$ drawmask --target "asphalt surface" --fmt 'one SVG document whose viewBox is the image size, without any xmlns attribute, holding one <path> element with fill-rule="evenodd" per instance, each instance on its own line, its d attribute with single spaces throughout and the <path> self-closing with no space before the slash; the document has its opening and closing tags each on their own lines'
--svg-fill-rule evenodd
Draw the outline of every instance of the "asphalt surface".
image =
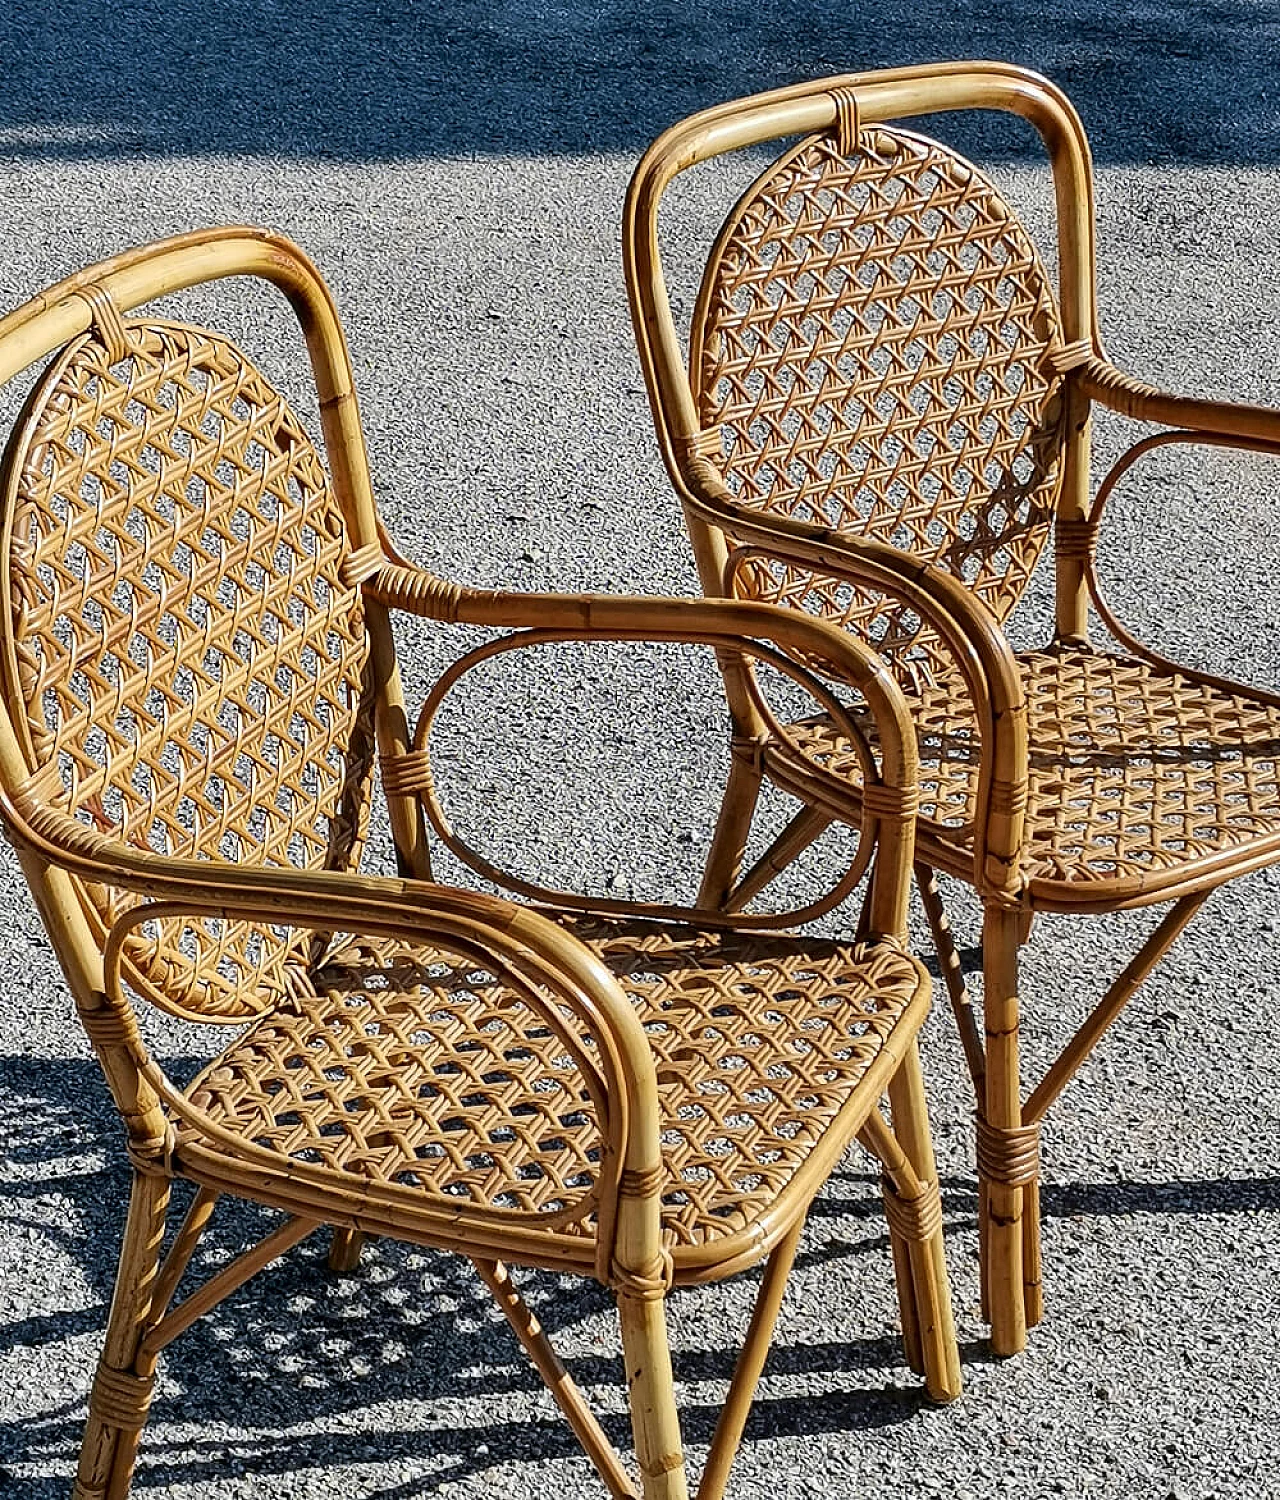
<svg viewBox="0 0 1280 1500">
<path fill-rule="evenodd" d="M 1270 3 L 1009 8 L 994 4 L 663 4 L 419 5 L 397 0 L 212 6 L 12 2 L 0 15 L 0 305 L 7 309 L 78 266 L 145 239 L 215 222 L 260 222 L 296 238 L 330 279 L 351 340 L 378 493 L 400 547 L 446 575 L 484 585 L 690 593 L 696 581 L 657 455 L 631 344 L 617 252 L 619 209 L 633 162 L 655 132 L 694 107 L 828 71 L 949 56 L 1002 56 L 1049 71 L 1077 100 L 1097 153 L 1103 330 L 1118 363 L 1171 387 L 1277 402 L 1280 16 Z M 901 1363 L 882 1222 L 867 1164 L 852 1157 L 816 1205 L 734 1481 L 737 1496 L 1207 1497 L 1280 1495 L 1275 1231 L 1280 1223 L 1280 877 L 1260 874 L 1216 895 L 1054 1112 L 1044 1147 L 1048 1318 L 1018 1360 L 992 1360 L 977 1311 L 972 1146 L 957 1042 L 940 1012 L 925 1038 L 967 1391 L 954 1407 L 932 1410 Z M 601 1492 L 483 1291 L 457 1260 L 383 1243 L 350 1279 L 325 1274 L 321 1247 L 301 1247 L 184 1337 L 166 1358 L 135 1488 L 152 1497 L 580 1495 Z M 128 1190 L 118 1129 L 11 856 L 0 895 L 0 1494 L 35 1499 L 67 1493 Z M 723 725 L 708 664 L 642 650 L 536 662 L 459 705 L 440 738 L 461 821 L 539 871 L 642 894 L 687 885 L 714 817 Z M 1208 665 L 1275 685 L 1275 468 L 1210 455 L 1154 466 L 1120 498 L 1103 566 L 1117 604 L 1147 638 Z M 1049 1057 L 1151 923 L 1142 915 L 1099 921 L 1041 920 L 1024 964 L 1030 1069 Z M 685 1429 L 695 1468 L 710 1434 L 749 1304 L 751 1279 L 675 1297 L 670 1314 Z M 600 1289 L 537 1276 L 528 1293 L 622 1443 L 627 1437 L 613 1317 Z M 1047 178 L 1024 132 L 1002 125 L 963 133 L 1037 227 L 1048 223 Z M 284 312 L 232 287 L 229 318 L 247 346 L 286 386 L 300 371 Z M 423 630 L 405 641 L 412 678 L 424 684 L 457 644 Z M 1041 576 L 1014 633 L 1026 644 L 1041 638 L 1048 580 Z M 977 914 L 957 891 L 956 921 L 972 943 Z M 227 1254 L 244 1222 L 232 1221 L 205 1261 Z M 552 721 L 568 707 L 583 726 L 570 740 Z M 825 846 L 804 879 L 835 866 Z"/>
</svg>

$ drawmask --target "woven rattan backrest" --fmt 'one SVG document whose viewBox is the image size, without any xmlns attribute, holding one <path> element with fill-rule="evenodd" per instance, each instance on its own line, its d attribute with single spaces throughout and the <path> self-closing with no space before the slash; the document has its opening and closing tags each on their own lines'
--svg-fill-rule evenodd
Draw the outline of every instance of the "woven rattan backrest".
<svg viewBox="0 0 1280 1500">
<path fill-rule="evenodd" d="M 122 323 L 116 317 L 69 344 L 39 382 L 5 456 L 7 692 L 45 798 L 54 808 L 136 847 L 181 856 L 304 868 L 350 868 L 359 855 L 371 761 L 365 630 L 358 588 L 343 580 L 346 534 L 319 454 L 288 405 L 238 349 L 217 334 L 175 323 Z M 250 1014 L 284 990 L 310 939 L 250 922 L 156 925 L 129 947 L 133 982 L 169 1008 L 229 1021 Z M 120 893 L 98 886 L 84 891 L 90 919 L 108 926 L 123 908 Z"/>
<path fill-rule="evenodd" d="M 1003 620 L 1022 593 L 1048 536 L 1060 482 L 1061 404 L 1048 354 L 1062 342 L 1054 297 L 1036 251 L 1013 212 L 971 164 L 934 142 L 896 128 L 867 125 L 843 154 L 835 132 L 809 137 L 781 156 L 740 200 L 722 230 L 707 266 L 691 332 L 691 376 L 703 446 L 740 505 L 887 542 L 943 567 L 963 580 Z M 813 610 L 853 626 L 901 664 L 908 655 L 927 667 L 930 643 L 915 615 L 820 575 L 757 560 L 736 580 L 739 591 Z"/>
</svg>

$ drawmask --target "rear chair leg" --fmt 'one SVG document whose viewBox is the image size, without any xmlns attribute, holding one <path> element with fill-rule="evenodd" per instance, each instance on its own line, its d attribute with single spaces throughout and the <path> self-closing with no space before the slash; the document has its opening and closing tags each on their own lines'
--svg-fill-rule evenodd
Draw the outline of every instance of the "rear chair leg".
<svg viewBox="0 0 1280 1500">
<path fill-rule="evenodd" d="M 105 1343 L 89 1400 L 89 1416 L 83 1440 L 72 1500 L 123 1500 L 129 1491 L 140 1438 L 147 1419 L 154 1379 L 154 1359 L 140 1355 L 140 1344 L 158 1310 L 152 1305 L 171 1185 L 166 1178 L 135 1171 Z"/>
<path fill-rule="evenodd" d="M 365 1236 L 360 1230 L 342 1227 L 334 1227 L 327 1262 L 330 1271 L 340 1274 L 351 1273 L 359 1267 Z"/>
<path fill-rule="evenodd" d="M 755 742 L 734 738 L 728 780 L 696 904 L 703 909 L 721 910 L 725 908 L 739 874 L 761 788 L 762 775 Z"/>
<path fill-rule="evenodd" d="M 945 1257 L 941 1209 L 918 1048 L 913 1041 L 889 1089 L 895 1130 L 890 1131 L 877 1111 L 869 1116 L 860 1137 L 885 1168 L 885 1203 L 896 1270 L 906 1352 L 910 1367 L 923 1374 L 930 1398 L 941 1403 L 956 1399 L 962 1384 Z"/>
</svg>

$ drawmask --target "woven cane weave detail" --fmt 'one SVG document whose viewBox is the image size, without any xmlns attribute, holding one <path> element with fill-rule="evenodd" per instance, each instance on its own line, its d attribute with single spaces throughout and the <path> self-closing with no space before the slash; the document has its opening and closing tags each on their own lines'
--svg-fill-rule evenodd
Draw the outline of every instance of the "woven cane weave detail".
<svg viewBox="0 0 1280 1500">
<path fill-rule="evenodd" d="M 94 828 L 156 853 L 310 868 L 349 866 L 358 855 L 370 758 L 363 683 L 366 648 L 359 594 L 342 580 L 345 534 L 319 455 L 285 402 L 232 344 L 215 335 L 176 324 L 128 325 L 128 354 L 113 362 L 95 334 L 76 341 L 46 375 L 12 461 L 17 491 L 9 541 L 15 655 L 36 763 L 55 763 L 62 783 L 59 808 Z M 129 953 L 142 988 L 176 1008 L 230 1020 L 253 1013 L 284 987 L 283 967 L 304 941 L 253 923 L 163 924 L 133 938 Z M 123 909 L 119 894 L 97 888 L 92 898 L 106 923 Z"/>
<path fill-rule="evenodd" d="M 705 277 L 692 360 L 699 421 L 721 437 L 717 466 L 738 503 L 853 535 L 869 535 L 936 563 L 961 578 L 1001 620 L 1017 601 L 1045 544 L 1059 485 L 1060 402 L 1049 353 L 1060 341 L 1056 310 L 1039 257 L 1013 214 L 975 169 L 940 146 L 901 131 L 868 127 L 847 160 L 825 136 L 809 139 L 781 159 L 739 205 Z M 916 616 L 879 596 L 807 569 L 757 561 L 745 579 L 756 596 L 801 607 L 856 628 L 890 658 L 910 653 L 926 664 L 941 649 Z"/>
<path fill-rule="evenodd" d="M 348 946 L 316 972 L 320 996 L 261 1019 L 194 1083 L 189 1097 L 221 1126 L 289 1160 L 496 1208 L 545 1216 L 590 1235 L 602 1129 L 583 1076 L 546 1021 L 476 969 L 436 950 L 379 939 Z M 734 1232 L 772 1205 L 851 1097 L 923 981 L 916 963 L 889 944 L 873 948 L 567 917 L 564 924 L 600 954 L 637 1006 L 653 1048 L 664 1115 L 662 1213 L 669 1245 L 693 1245 Z"/>
<path fill-rule="evenodd" d="M 1121 656 L 1063 649 L 1023 654 L 1019 659 L 1025 681 L 1030 745 L 1027 850 L 1024 873 L 1029 879 L 1082 884 L 1144 876 L 1280 833 L 1280 709 Z M 914 706 L 920 738 L 922 816 L 955 832 L 973 821 L 979 755 L 966 690 L 952 679 L 924 690 Z M 843 775 L 861 776 L 857 761 L 823 720 L 811 720 L 788 731 L 814 759 Z"/>
<path fill-rule="evenodd" d="M 191 1100 L 225 1127 L 288 1160 L 308 1162 L 339 1172 L 524 1213 L 588 1212 L 593 1198 L 603 1132 L 581 1070 L 545 1017 L 503 990 L 481 966 L 432 948 L 361 939 L 341 949 L 313 975 L 318 994 L 262 1019 L 192 1085 Z"/>
</svg>

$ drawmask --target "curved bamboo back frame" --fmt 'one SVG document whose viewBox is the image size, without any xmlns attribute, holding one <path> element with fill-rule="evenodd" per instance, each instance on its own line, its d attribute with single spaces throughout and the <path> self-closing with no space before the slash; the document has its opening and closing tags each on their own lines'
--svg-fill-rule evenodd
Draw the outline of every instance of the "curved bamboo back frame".
<svg viewBox="0 0 1280 1500">
<path fill-rule="evenodd" d="M 12 614 L 3 621 L 0 666 L 7 703 L 26 709 L 18 724 L 33 772 L 51 806 L 122 841 L 163 854 L 305 868 L 351 868 L 359 860 L 373 752 L 365 680 L 368 651 L 359 591 L 344 575 L 349 546 L 321 459 L 289 406 L 240 351 L 219 335 L 166 321 L 126 322 L 95 295 L 95 327 L 65 348 L 37 387 L 6 452 L 2 486 L 5 519 L 0 574 Z M 166 926 L 130 944 L 132 977 L 155 1004 L 205 1019 L 241 1020 L 274 1002 L 288 988 L 288 967 L 307 967 L 306 935 L 243 921 Z M 105 933 L 131 899 L 109 885 L 85 887 L 88 908 Z"/>
<path fill-rule="evenodd" d="M 714 456 L 722 439 L 706 432 L 698 392 L 706 390 L 706 371 L 689 377 L 666 291 L 656 222 L 663 193 L 680 171 L 712 157 L 788 136 L 823 137 L 845 147 L 860 137 L 905 141 L 901 132 L 890 137 L 872 129 L 894 118 L 973 108 L 1004 110 L 1028 118 L 1044 139 L 1053 167 L 1059 229 L 1059 310 L 1061 334 L 1045 348 L 1060 368 L 1069 367 L 1072 351 L 1099 347 L 1094 290 L 1094 242 L 1091 162 L 1083 129 L 1068 100 L 1050 82 L 1021 69 L 997 63 L 956 63 L 844 76 L 798 86 L 704 111 L 667 131 L 647 152 L 633 177 L 624 213 L 623 249 L 637 341 L 666 466 L 687 510 L 704 589 L 717 594 L 724 590 L 725 526 L 738 542 L 768 546 L 770 537 L 789 531 L 799 539 L 818 540 L 831 532 L 827 515 L 773 514 L 762 527 L 741 495 L 725 487 Z M 1087 405 L 1069 389 L 1063 416 L 1065 438 L 1058 516 L 1069 523 L 1086 516 L 1088 496 Z M 1068 550 L 1057 555 L 1059 632 L 1065 636 L 1084 635 L 1087 600 L 1082 562 Z M 823 150 L 815 139 L 799 149 L 810 154 Z M 843 597 L 833 603 L 837 611 L 849 607 Z"/>
<path fill-rule="evenodd" d="M 0 715 L 0 782 L 10 818 L 30 835 L 19 855 L 120 1108 L 141 1146 L 161 1127 L 135 1028 L 105 1001 L 101 940 L 118 898 L 93 891 L 105 826 L 123 829 L 121 861 L 161 869 L 160 849 L 180 855 L 212 852 L 224 831 L 213 798 L 196 824 L 209 835 L 203 848 L 173 828 L 173 814 L 201 754 L 229 786 L 242 752 L 252 761 L 253 746 L 233 732 L 221 746 L 212 727 L 139 783 L 129 756 L 149 743 L 147 691 L 174 692 L 167 670 L 147 683 L 129 678 L 129 648 L 158 668 L 166 651 L 200 634 L 199 617 L 162 627 L 164 591 L 210 585 L 198 544 L 180 559 L 151 559 L 150 577 L 168 582 L 127 602 L 113 594 L 126 554 L 148 546 L 183 509 L 211 524 L 277 489 L 251 526 L 246 512 L 231 534 L 247 568 L 248 539 L 290 547 L 272 528 L 305 516 L 314 533 L 304 585 L 318 618 L 311 644 L 330 704 L 317 738 L 325 771 L 313 767 L 298 788 L 261 787 L 284 815 L 303 792 L 322 829 L 309 843 L 309 863 L 346 868 L 358 849 L 369 754 L 367 720 L 375 715 L 382 750 L 402 753 L 407 738 L 386 610 L 376 599 L 358 600 L 362 564 L 381 560 L 377 526 L 347 351 L 329 292 L 310 262 L 286 240 L 249 228 L 200 231 L 118 256 L 69 278 L 0 321 L 0 383 L 70 345 L 29 405 L 24 424 L 30 455 L 14 450 L 8 481 L 22 507 L 60 489 L 64 535 L 14 517 L 7 580 L 21 606 L 5 624 L 6 713 Z M 173 324 L 129 325 L 132 308 L 196 284 L 234 275 L 258 276 L 282 290 L 298 316 L 315 375 L 329 476 L 285 408 L 255 372 L 231 374 L 241 361 L 224 341 Z M 282 985 L 292 948 L 269 912 L 238 924 L 224 916 L 189 932 L 134 944 L 132 976 L 155 999 L 145 971 L 199 944 L 230 984 L 203 983 L 181 999 L 204 1019 L 237 1019 L 245 1012 L 228 997 L 237 965 Z M 214 585 L 238 592 L 241 625 L 283 640 L 302 619 L 302 599 L 278 598 L 246 573 Z M 158 454 L 181 469 L 205 433 L 210 445 L 192 485 L 166 500 L 141 454 L 145 430 Z M 59 724 L 76 712 L 107 754 L 88 767 L 59 742 Z M 295 729 L 293 709 L 312 699 L 313 676 L 305 684 L 280 677 L 260 692 L 298 701 L 277 709 L 276 735 Z M 391 813 L 398 844 L 411 864 L 422 824 L 407 798 L 392 798 Z M 146 501 L 104 536 L 103 517 L 122 491 L 125 470 Z M 118 678 L 86 686 L 80 648 L 113 656 Z M 223 644 L 213 677 L 228 676 L 225 699 L 242 692 L 233 640 Z M 181 371 L 200 388 L 189 411 L 173 386 Z M 82 677 L 69 699 L 50 676 L 63 668 Z M 208 665 L 193 644 L 187 655 L 194 676 Z M 287 864 L 294 831 L 283 837 L 278 863 Z M 274 601 L 284 619 L 263 625 Z"/>
</svg>

